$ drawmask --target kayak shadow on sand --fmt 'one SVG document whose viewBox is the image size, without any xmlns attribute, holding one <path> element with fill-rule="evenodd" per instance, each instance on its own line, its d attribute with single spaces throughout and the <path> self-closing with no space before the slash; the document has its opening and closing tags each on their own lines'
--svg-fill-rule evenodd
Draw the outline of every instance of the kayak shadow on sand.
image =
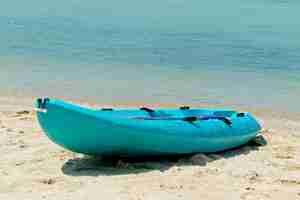
<svg viewBox="0 0 300 200">
<path fill-rule="evenodd" d="M 172 167 L 177 166 L 179 167 L 184 166 L 204 166 L 208 163 L 216 160 L 229 158 L 241 155 L 245 155 L 255 151 L 259 150 L 259 146 L 265 146 L 267 143 L 263 136 L 259 135 L 253 140 L 242 146 L 222 152 L 205 154 L 201 153 L 195 154 L 167 156 L 145 157 L 130 158 L 110 157 L 100 158 L 102 157 L 89 156 L 85 156 L 80 158 L 76 158 L 70 159 L 62 165 L 62 171 L 65 175 L 76 176 L 97 176 L 101 175 L 108 176 L 120 175 L 133 174 L 143 173 L 156 170 L 163 172 L 167 170 Z"/>
</svg>

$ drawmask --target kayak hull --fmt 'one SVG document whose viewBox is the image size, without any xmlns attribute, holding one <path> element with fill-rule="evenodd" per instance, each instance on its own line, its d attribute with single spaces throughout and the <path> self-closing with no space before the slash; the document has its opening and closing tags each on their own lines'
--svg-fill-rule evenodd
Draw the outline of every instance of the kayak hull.
<svg viewBox="0 0 300 200">
<path fill-rule="evenodd" d="M 93 155 L 114 156 L 166 155 L 171 154 L 185 154 L 203 152 L 214 152 L 221 151 L 239 146 L 246 143 L 255 137 L 260 129 L 260 126 L 254 118 L 246 112 L 243 117 L 230 117 L 232 124 L 229 125 L 219 120 L 211 120 L 188 122 L 181 120 L 167 120 L 142 120 L 135 117 L 147 117 L 148 113 L 138 110 L 108 111 L 93 110 L 64 102 L 59 100 L 50 100 L 43 104 L 43 113 L 41 110 L 37 112 L 37 118 L 43 130 L 50 139 L 57 144 L 71 151 L 81 153 Z M 181 116 L 192 115 L 194 110 L 184 111 L 174 109 L 161 111 L 172 115 Z M 208 112 L 216 112 L 216 110 L 205 110 Z M 196 111 L 203 112 L 203 109 Z"/>
</svg>

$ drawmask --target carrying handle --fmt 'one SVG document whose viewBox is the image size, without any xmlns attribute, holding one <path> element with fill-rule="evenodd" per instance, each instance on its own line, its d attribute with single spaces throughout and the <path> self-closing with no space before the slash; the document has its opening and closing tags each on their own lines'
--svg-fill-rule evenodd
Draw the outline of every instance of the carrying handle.
<svg viewBox="0 0 300 200">
<path fill-rule="evenodd" d="M 229 125 L 233 124 L 232 123 L 229 119 L 225 117 L 215 116 L 206 116 L 200 117 L 192 116 L 188 116 L 190 117 L 186 117 L 182 118 L 183 121 L 192 122 L 199 120 L 207 120 L 214 119 L 223 121 L 225 124 Z"/>
<path fill-rule="evenodd" d="M 191 108 L 188 106 L 182 106 L 178 108 L 181 110 L 189 110 Z"/>
<path fill-rule="evenodd" d="M 151 115 L 154 114 L 155 111 L 151 109 L 146 107 L 142 107 L 141 109 L 140 107 L 140 110 L 145 111 Z"/>
<path fill-rule="evenodd" d="M 50 100 L 49 98 L 45 98 L 43 99 L 39 98 L 38 100 L 37 98 L 37 107 L 33 109 L 37 112 L 41 112 L 46 113 L 47 111 L 46 107 L 46 103 L 50 101 Z"/>
</svg>

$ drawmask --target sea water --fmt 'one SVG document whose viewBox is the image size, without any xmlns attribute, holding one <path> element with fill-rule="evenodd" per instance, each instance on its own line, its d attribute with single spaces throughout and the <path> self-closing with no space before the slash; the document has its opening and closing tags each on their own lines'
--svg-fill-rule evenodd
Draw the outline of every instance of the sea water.
<svg viewBox="0 0 300 200">
<path fill-rule="evenodd" d="M 97 1 L 93 0 L 82 2 L 71 0 L 67 3 L 56 0 L 45 2 L 30 0 L 23 2 L 12 0 L 0 7 L 0 95 L 62 97 L 102 103 L 118 103 L 143 102 L 147 103 L 210 104 L 245 105 L 293 111 L 300 111 L 300 34 L 300 2 L 296 0 L 256 0 L 248 1 L 240 0 L 218 1 L 191 0 L 159 1 L 133 0 L 124 2 L 116 1 Z"/>
</svg>

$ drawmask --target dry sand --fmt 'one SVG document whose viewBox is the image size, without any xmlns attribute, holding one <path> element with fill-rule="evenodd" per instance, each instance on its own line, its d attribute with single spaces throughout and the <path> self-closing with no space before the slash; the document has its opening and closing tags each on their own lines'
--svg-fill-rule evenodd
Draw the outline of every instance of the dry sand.
<svg viewBox="0 0 300 200">
<path fill-rule="evenodd" d="M 69 152 L 54 144 L 43 134 L 28 103 L 21 104 L 15 99 L 0 99 L 0 150 L 1 154 L 0 167 L 0 198 L 9 200 L 18 199 L 26 200 L 47 199 L 73 200 L 82 199 L 130 199 L 134 200 L 153 199 L 175 200 L 180 199 L 278 199 L 300 199 L 300 121 L 298 115 L 288 118 L 270 113 L 254 112 L 264 128 L 262 134 L 268 145 L 259 146 L 254 143 L 250 143 L 240 148 L 216 154 L 201 154 L 177 158 L 145 159 L 141 161 L 126 160 L 120 161 L 102 161 L 98 158 L 89 157 Z"/>
</svg>

